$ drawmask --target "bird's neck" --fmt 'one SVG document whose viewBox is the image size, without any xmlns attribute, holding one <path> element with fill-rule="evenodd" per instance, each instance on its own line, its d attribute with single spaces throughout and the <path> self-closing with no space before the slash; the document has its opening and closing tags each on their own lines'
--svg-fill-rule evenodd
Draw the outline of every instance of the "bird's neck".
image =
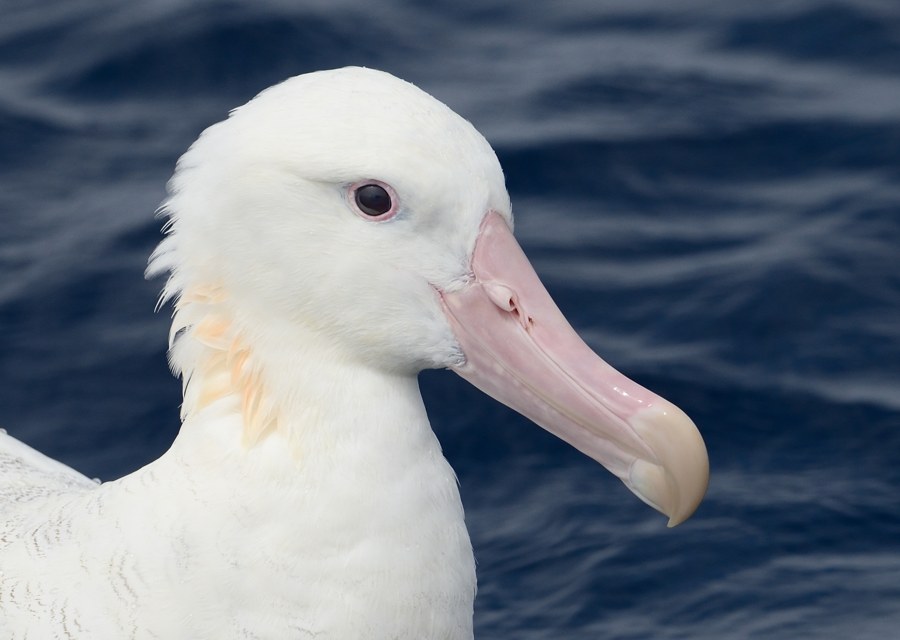
<svg viewBox="0 0 900 640">
<path fill-rule="evenodd" d="M 228 298 L 215 288 L 193 288 L 180 298 L 173 321 L 171 359 L 174 368 L 183 378 L 182 441 L 217 440 L 219 446 L 251 457 L 256 449 L 282 448 L 299 464 L 308 465 L 312 453 L 319 461 L 350 443 L 357 448 L 364 442 L 372 448 L 366 453 L 370 459 L 382 453 L 379 446 L 394 451 L 414 450 L 434 441 L 414 372 L 393 372 L 366 365 L 297 323 L 281 325 L 273 318 L 240 317 L 229 304 Z"/>
</svg>

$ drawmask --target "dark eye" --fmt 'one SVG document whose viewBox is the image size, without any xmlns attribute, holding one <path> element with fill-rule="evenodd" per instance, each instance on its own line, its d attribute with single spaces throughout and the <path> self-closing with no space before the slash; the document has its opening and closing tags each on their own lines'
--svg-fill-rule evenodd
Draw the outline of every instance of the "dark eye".
<svg viewBox="0 0 900 640">
<path fill-rule="evenodd" d="M 393 205 L 391 197 L 385 188 L 377 184 L 366 184 L 357 188 L 355 192 L 355 201 L 360 210 L 365 214 L 369 216 L 380 216 L 390 211 Z"/>
<path fill-rule="evenodd" d="M 349 185 L 347 192 L 348 203 L 358 216 L 368 221 L 380 223 L 392 219 L 397 215 L 400 205 L 397 193 L 389 184 L 373 178 L 367 178 Z"/>
</svg>

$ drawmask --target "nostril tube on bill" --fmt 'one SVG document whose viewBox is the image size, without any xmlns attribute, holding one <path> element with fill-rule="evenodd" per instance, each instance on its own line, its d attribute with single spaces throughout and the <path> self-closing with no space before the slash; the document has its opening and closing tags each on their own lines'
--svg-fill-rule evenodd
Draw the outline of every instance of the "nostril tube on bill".
<svg viewBox="0 0 900 640">
<path fill-rule="evenodd" d="M 516 310 L 516 294 L 512 289 L 502 284 L 495 282 L 486 282 L 482 285 L 490 300 L 500 309 L 508 312 Z"/>
<path fill-rule="evenodd" d="M 520 305 L 519 298 L 514 290 L 507 286 L 497 282 L 489 281 L 482 284 L 483 287 L 489 299 L 500 309 L 509 313 L 515 317 L 523 328 L 527 330 L 534 324 L 533 318 L 524 312 Z"/>
</svg>

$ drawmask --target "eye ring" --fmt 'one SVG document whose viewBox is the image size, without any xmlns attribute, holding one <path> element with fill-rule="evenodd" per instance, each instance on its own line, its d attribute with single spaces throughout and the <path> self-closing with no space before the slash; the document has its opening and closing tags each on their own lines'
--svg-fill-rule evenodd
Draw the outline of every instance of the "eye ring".
<svg viewBox="0 0 900 640">
<path fill-rule="evenodd" d="M 397 214 L 399 203 L 395 190 L 387 183 L 374 179 L 366 179 L 355 183 L 348 189 L 348 197 L 351 207 L 357 215 L 366 220 L 377 222 L 389 220 Z"/>
</svg>

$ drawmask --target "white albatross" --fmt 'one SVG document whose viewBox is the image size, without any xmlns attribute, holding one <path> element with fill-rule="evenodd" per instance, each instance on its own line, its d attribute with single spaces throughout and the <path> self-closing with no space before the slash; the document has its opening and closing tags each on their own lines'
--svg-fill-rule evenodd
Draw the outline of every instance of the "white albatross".
<svg viewBox="0 0 900 640">
<path fill-rule="evenodd" d="M 172 446 L 162 457 L 126 477 L 99 485 L 5 435 L 0 436 L 0 635 L 4 639 L 163 639 L 472 639 L 475 568 L 456 480 L 429 425 L 415 376 L 423 368 L 449 368 L 601 463 L 643 500 L 679 523 L 692 513 L 707 489 L 708 465 L 704 443 L 692 422 L 678 408 L 622 376 L 590 351 L 562 317 L 513 238 L 511 209 L 501 169 L 491 147 L 469 123 L 418 88 L 380 71 L 350 68 L 298 76 L 267 90 L 203 133 L 179 161 L 164 208 L 167 235 L 151 259 L 149 274 L 169 273 L 163 297 L 175 301 L 169 359 L 184 381 L 183 424 Z"/>
</svg>

